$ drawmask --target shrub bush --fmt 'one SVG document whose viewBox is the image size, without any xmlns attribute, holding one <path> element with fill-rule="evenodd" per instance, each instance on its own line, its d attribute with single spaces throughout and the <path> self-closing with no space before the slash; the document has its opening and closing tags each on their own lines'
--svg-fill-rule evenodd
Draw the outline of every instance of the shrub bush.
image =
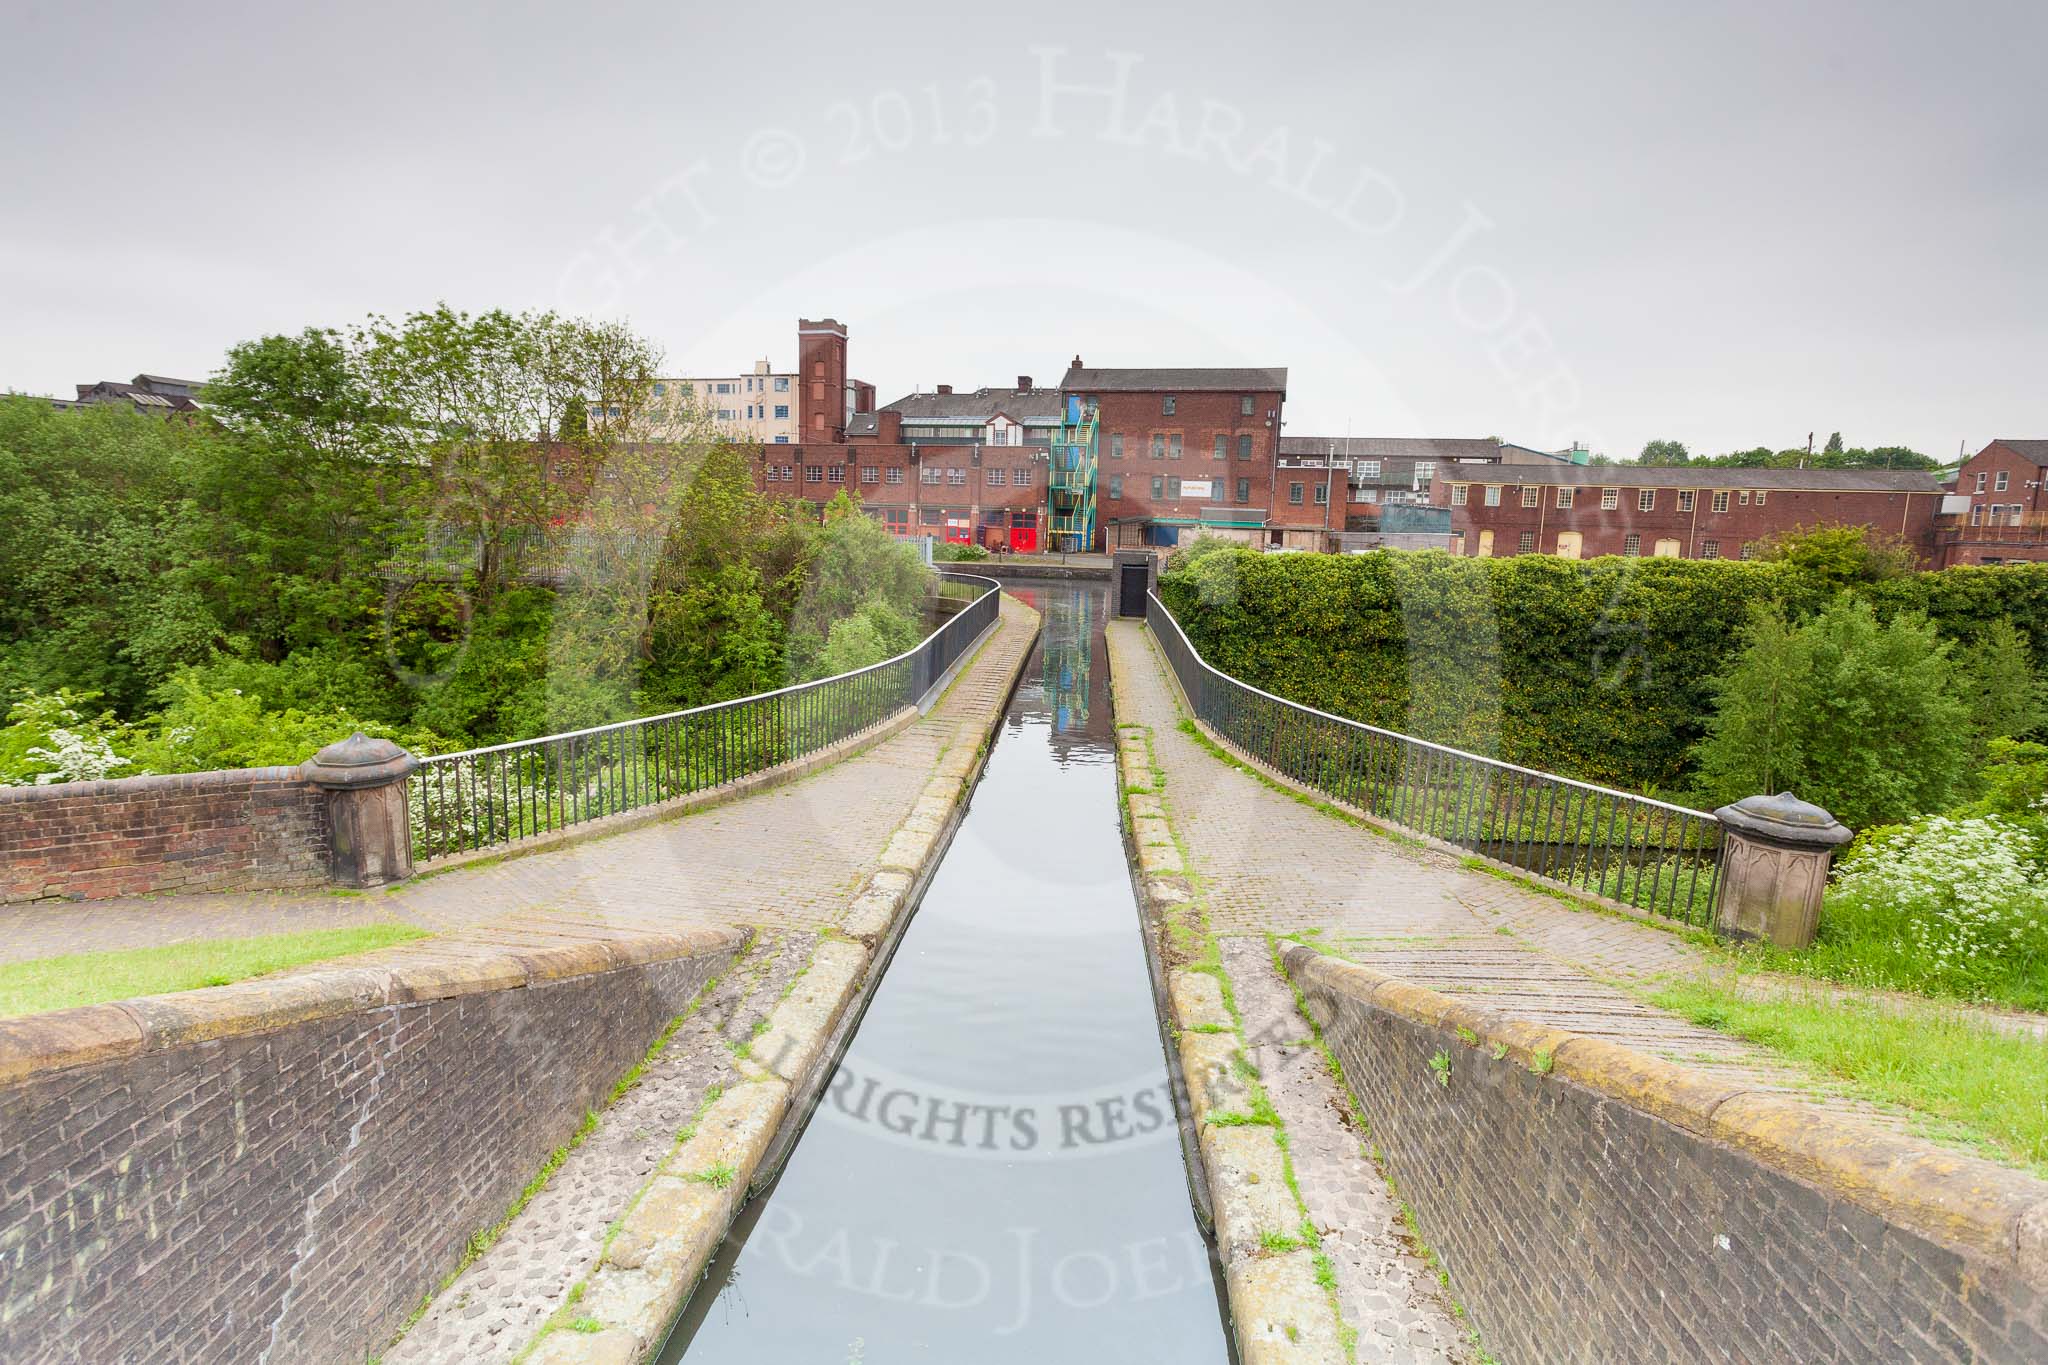
<svg viewBox="0 0 2048 1365">
<path fill-rule="evenodd" d="M 1991 999 L 2031 1009 L 2048 1008 L 2048 889 L 2035 865 L 2037 846 L 2029 833 L 1996 816 L 1961 818 L 1937 815 L 1906 825 L 1869 831 L 1841 861 L 1826 900 L 1816 945 L 1799 963 L 1804 971 L 1873 986 Z"/>
</svg>

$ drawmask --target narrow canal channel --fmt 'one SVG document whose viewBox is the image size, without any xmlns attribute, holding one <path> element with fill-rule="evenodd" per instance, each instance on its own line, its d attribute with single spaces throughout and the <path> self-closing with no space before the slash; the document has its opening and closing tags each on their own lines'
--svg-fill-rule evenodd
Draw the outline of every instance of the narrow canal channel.
<svg viewBox="0 0 2048 1365">
<path fill-rule="evenodd" d="M 776 1184 L 744 1211 L 665 1347 L 662 1362 L 1034 1362 L 1226 1362 L 1231 1355 L 1213 1258 L 1193 1219 L 1117 812 L 1116 770 L 1102 630 L 1107 593 L 1096 583 L 1018 586 L 1012 590 L 1043 612 L 1044 630 L 965 817 L 819 1106 Z"/>
</svg>

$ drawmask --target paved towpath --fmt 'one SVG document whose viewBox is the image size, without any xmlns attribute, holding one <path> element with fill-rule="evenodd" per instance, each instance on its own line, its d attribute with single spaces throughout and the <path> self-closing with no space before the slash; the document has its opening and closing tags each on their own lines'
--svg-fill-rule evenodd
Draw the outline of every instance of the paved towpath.
<svg viewBox="0 0 2048 1365">
<path fill-rule="evenodd" d="M 1139 624 L 1120 620 L 1107 628 L 1120 722 L 1149 728 L 1155 764 L 1166 775 L 1166 813 L 1200 880 L 1210 928 L 1220 938 L 1298 934 L 1331 952 L 1444 992 L 1483 994 L 1491 1007 L 1508 1009 L 1531 1021 L 1602 1038 L 1703 1069 L 1752 1089 L 1784 1093 L 1894 1127 L 1906 1120 L 1859 1102 L 1824 1094 L 1819 1078 L 1737 1038 L 1701 1027 L 1644 1003 L 1624 986 L 1707 969 L 1709 956 L 1676 934 L 1615 915 L 1577 909 L 1499 877 L 1470 869 L 1453 856 L 1396 842 L 1317 810 L 1217 757 L 1178 726 L 1184 714 L 1156 647 Z"/>
<path fill-rule="evenodd" d="M 835 925 L 931 779 L 941 756 L 955 745 L 978 745 L 1036 631 L 1036 613 L 1005 596 L 999 626 L 932 711 L 889 739 L 801 780 L 682 817 L 560 848 L 426 875 L 386 893 L 188 896 L 0 907 L 0 963 L 86 951 L 385 922 L 407 922 L 438 932 L 548 918 L 631 927 L 751 924 L 805 931 Z"/>
</svg>

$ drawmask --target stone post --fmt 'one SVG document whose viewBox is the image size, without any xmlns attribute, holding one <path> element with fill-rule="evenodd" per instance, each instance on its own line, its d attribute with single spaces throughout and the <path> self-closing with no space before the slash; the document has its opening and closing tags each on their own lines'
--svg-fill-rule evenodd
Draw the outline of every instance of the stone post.
<svg viewBox="0 0 2048 1365">
<path fill-rule="evenodd" d="M 1834 849 L 1852 838 L 1852 833 L 1826 811 L 1789 794 L 1754 796 L 1716 810 L 1724 830 L 1721 880 L 1715 918 L 1718 931 L 1730 937 L 1767 940 L 1785 948 L 1802 949 L 1811 944 L 1816 931 L 1824 889 Z"/>
<path fill-rule="evenodd" d="M 405 779 L 418 765 L 418 759 L 390 740 L 372 739 L 360 732 L 330 745 L 300 766 L 303 778 L 325 790 L 332 843 L 331 880 L 341 886 L 370 887 L 406 879 L 413 871 L 409 818 L 405 794 Z"/>
</svg>

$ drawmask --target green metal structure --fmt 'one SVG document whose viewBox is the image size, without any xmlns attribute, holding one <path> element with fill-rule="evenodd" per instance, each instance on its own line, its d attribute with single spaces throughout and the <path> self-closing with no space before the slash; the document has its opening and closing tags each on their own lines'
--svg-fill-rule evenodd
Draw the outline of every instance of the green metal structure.
<svg viewBox="0 0 2048 1365">
<path fill-rule="evenodd" d="M 1062 422 L 1050 449 L 1050 469 L 1047 484 L 1046 548 L 1062 551 L 1085 552 L 1095 549 L 1096 525 L 1098 415 L 1096 404 L 1077 395 L 1066 396 Z"/>
</svg>

